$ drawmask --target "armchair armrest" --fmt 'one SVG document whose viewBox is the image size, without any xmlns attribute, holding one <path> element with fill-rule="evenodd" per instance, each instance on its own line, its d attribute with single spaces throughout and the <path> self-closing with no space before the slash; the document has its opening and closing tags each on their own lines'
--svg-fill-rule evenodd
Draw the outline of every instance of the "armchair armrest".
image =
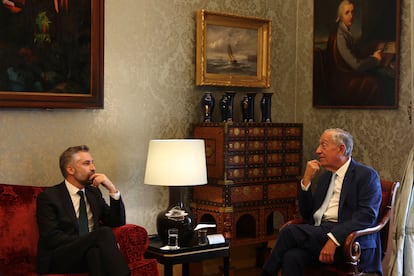
<svg viewBox="0 0 414 276">
<path fill-rule="evenodd" d="M 132 224 L 126 224 L 126 225 L 118 227 L 113 228 L 113 231 L 119 246 L 120 250 L 126 259 L 129 265 L 133 267 L 135 263 L 137 263 L 143 259 L 144 259 L 144 254 L 148 247 L 149 240 L 148 235 L 146 229 L 140 226 Z"/>
<path fill-rule="evenodd" d="M 346 262 L 348 262 L 356 265 L 358 262 L 361 255 L 361 249 L 360 245 L 356 240 L 357 238 L 362 236 L 379 232 L 387 225 L 391 217 L 392 213 L 392 206 L 386 206 L 383 215 L 381 219 L 376 226 L 355 231 L 350 233 L 345 240 L 343 248 L 343 251 Z"/>
</svg>

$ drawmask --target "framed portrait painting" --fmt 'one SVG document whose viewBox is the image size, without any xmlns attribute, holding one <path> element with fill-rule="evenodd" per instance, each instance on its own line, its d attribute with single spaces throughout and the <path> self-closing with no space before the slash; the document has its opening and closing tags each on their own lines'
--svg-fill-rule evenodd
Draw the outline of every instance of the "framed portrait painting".
<svg viewBox="0 0 414 276">
<path fill-rule="evenodd" d="M 81 1 L 77 0 L 44 0 L 38 1 L 16 0 L 5 0 L 0 5 L 0 108 L 103 108 L 103 91 L 104 23 L 104 0 Z"/>
<path fill-rule="evenodd" d="M 196 85 L 232 86 L 235 87 L 256 87 L 265 88 L 270 87 L 270 54 L 271 32 L 271 21 L 267 19 L 234 15 L 208 11 L 200 9 L 197 13 L 197 34 L 196 57 Z"/>
<path fill-rule="evenodd" d="M 385 0 L 363 0 L 359 1 L 337 0 L 314 0 L 313 87 L 313 106 L 320 108 L 387 108 L 391 109 L 398 108 L 399 43 L 400 29 L 400 0 L 393 1 Z"/>
</svg>

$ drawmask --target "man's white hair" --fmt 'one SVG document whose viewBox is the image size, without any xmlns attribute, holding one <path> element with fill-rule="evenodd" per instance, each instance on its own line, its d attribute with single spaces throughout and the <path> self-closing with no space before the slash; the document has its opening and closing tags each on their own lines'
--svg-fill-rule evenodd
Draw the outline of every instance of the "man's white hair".
<svg viewBox="0 0 414 276">
<path fill-rule="evenodd" d="M 347 5 L 354 5 L 354 3 L 352 1 L 348 0 L 345 0 L 341 1 L 341 2 L 338 7 L 337 14 L 336 22 L 339 22 L 340 21 L 342 16 L 344 12 L 344 7 Z"/>
</svg>

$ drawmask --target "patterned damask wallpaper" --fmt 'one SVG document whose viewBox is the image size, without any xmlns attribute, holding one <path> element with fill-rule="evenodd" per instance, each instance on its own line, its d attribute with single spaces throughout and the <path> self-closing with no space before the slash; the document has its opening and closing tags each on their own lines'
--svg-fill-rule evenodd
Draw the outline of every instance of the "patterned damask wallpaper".
<svg viewBox="0 0 414 276">
<path fill-rule="evenodd" d="M 148 140 L 159 138 L 184 138 L 190 135 L 191 125 L 201 120 L 200 97 L 207 88 L 194 87 L 195 45 L 195 11 L 201 8 L 216 11 L 268 18 L 272 19 L 273 31 L 271 66 L 271 88 L 266 91 L 274 93 L 272 100 L 272 113 L 274 122 L 304 122 L 304 161 L 314 157 L 313 153 L 320 134 L 323 129 L 330 127 L 342 127 L 353 133 L 355 140 L 354 158 L 376 168 L 384 178 L 401 179 L 402 169 L 414 136 L 413 124 L 409 121 L 412 78 L 410 45 L 411 41 L 410 1 L 403 0 L 401 47 L 400 106 L 398 110 L 351 110 L 313 109 L 312 104 L 312 43 L 313 1 L 303 0 L 291 1 L 269 0 L 126 0 L 105 1 L 105 110 L 47 110 L 13 109 L 0 110 L 0 183 L 7 183 L 49 186 L 62 181 L 58 167 L 58 155 L 70 145 L 86 144 L 91 147 L 98 171 L 106 173 L 120 189 L 126 204 L 128 222 L 145 226 L 150 233 L 155 232 L 155 216 L 161 209 L 165 208 L 168 200 L 168 189 L 143 185 Z M 211 89 L 217 100 L 222 95 L 223 88 Z M 235 103 L 240 101 L 243 90 L 239 88 Z"/>
</svg>

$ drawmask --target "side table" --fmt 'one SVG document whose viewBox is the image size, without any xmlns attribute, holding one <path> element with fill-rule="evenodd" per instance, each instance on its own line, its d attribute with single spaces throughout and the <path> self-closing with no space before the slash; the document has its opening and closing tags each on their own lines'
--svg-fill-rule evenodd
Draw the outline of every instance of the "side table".
<svg viewBox="0 0 414 276">
<path fill-rule="evenodd" d="M 164 276 L 173 276 L 173 264 L 182 264 L 182 276 L 189 276 L 189 263 L 210 259 L 223 258 L 223 268 L 224 276 L 229 276 L 229 259 L 230 251 L 229 242 L 227 241 L 223 243 L 203 246 L 197 245 L 186 247 L 182 247 L 176 250 L 160 250 L 163 245 L 162 240 L 156 239 L 150 240 L 148 248 L 145 254 L 146 258 L 155 258 L 159 263 L 164 265 Z"/>
</svg>

